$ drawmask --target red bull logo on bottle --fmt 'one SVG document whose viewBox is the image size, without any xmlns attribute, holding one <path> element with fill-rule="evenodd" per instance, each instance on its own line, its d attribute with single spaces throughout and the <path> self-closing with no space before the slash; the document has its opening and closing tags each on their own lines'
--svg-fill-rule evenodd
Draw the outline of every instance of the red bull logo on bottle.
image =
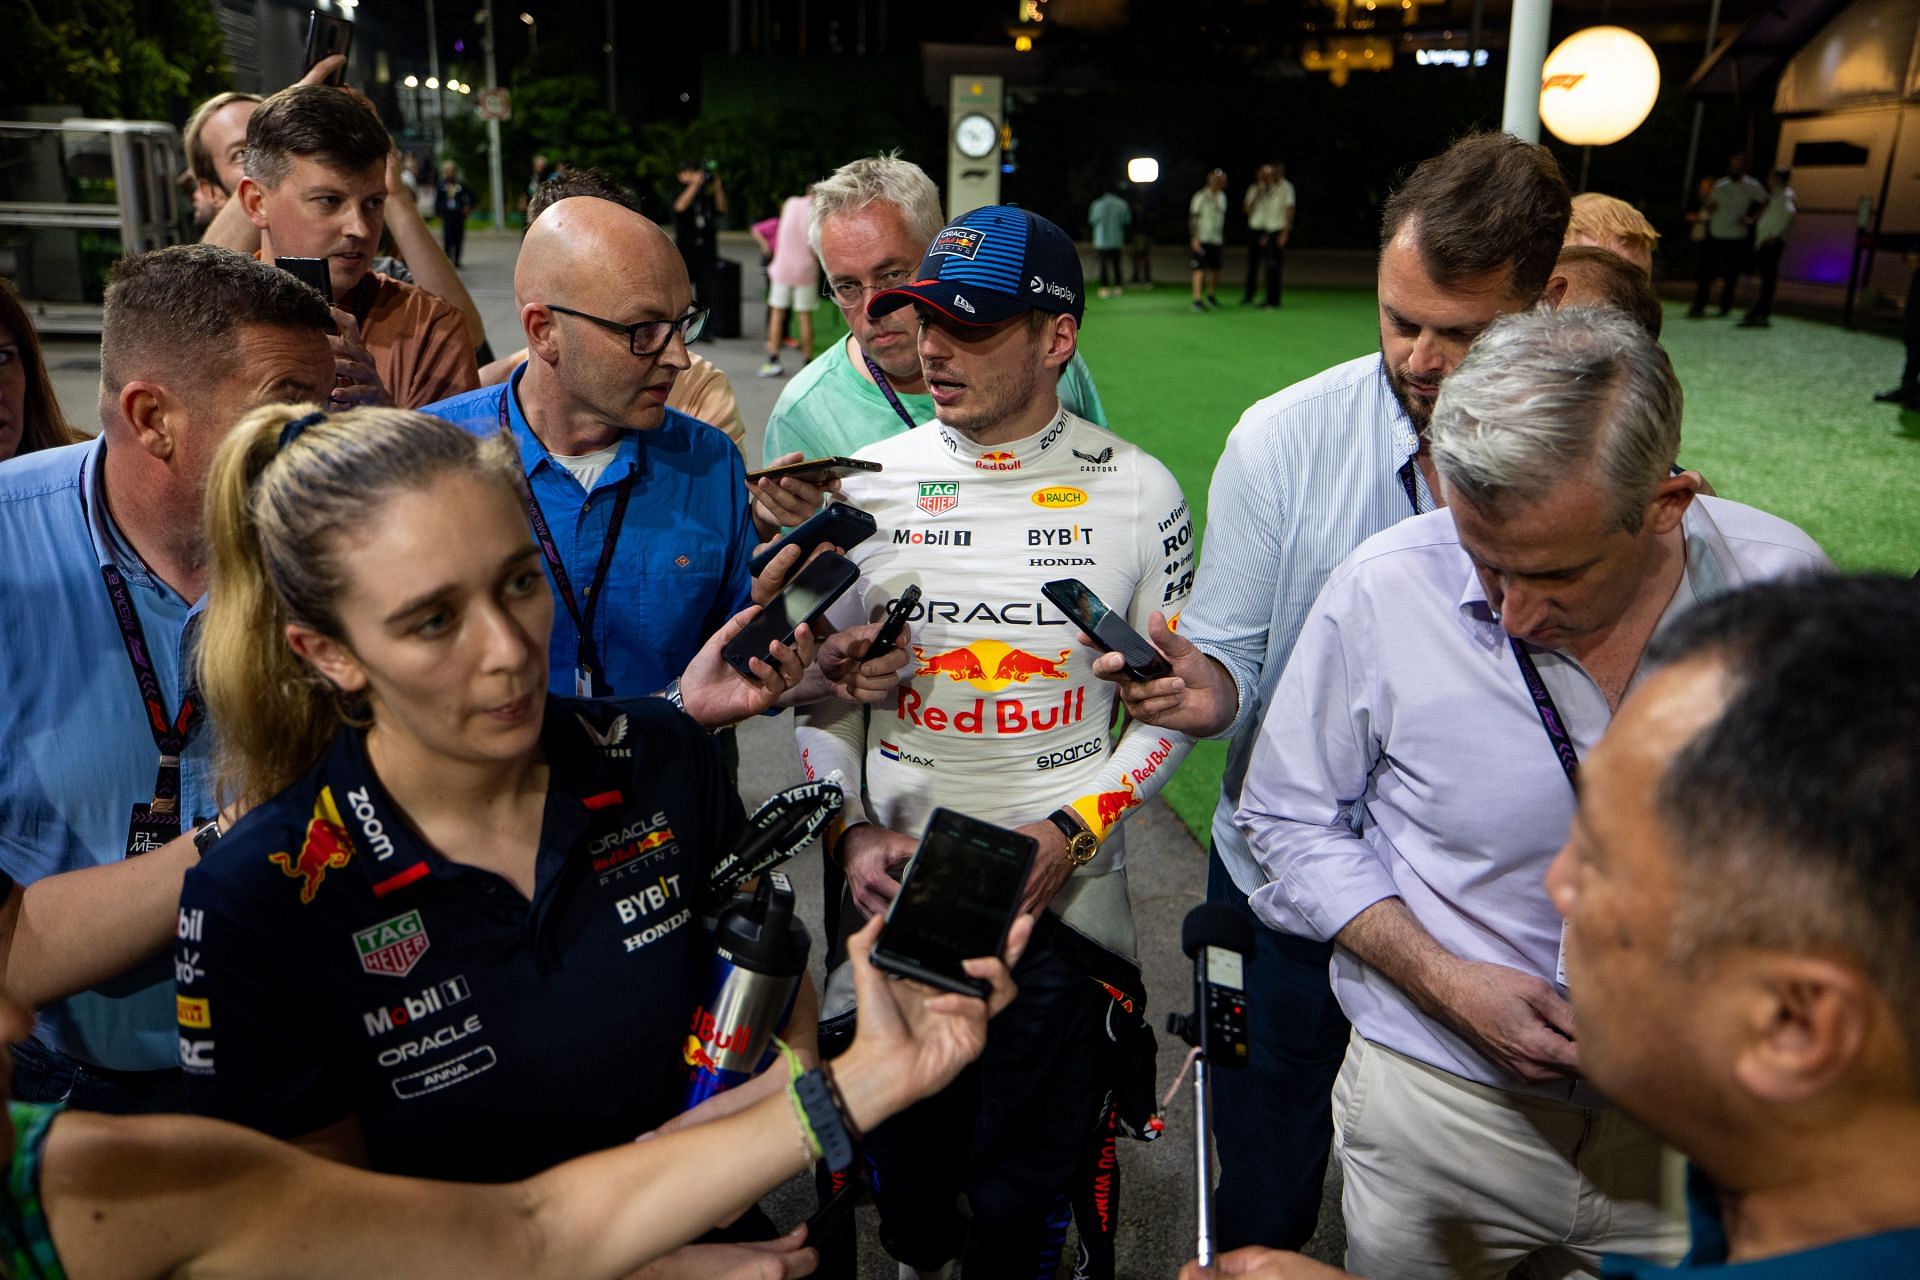
<svg viewBox="0 0 1920 1280">
<path fill-rule="evenodd" d="M 297 857 L 284 852 L 271 853 L 268 858 L 289 878 L 301 881 L 300 898 L 303 904 L 310 904 L 317 894 L 329 869 L 343 869 L 349 864 L 353 849 L 332 796 L 330 787 L 323 787 L 317 798 Z"/>
</svg>

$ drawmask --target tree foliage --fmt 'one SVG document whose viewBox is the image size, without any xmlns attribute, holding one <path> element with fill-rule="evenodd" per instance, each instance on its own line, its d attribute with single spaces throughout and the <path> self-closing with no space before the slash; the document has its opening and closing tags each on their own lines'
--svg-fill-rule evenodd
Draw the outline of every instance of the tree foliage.
<svg viewBox="0 0 1920 1280">
<path fill-rule="evenodd" d="M 0 45 L 0 99 L 15 105 L 72 105 L 91 117 L 178 120 L 199 100 L 228 86 L 229 77 L 223 36 L 208 4 L 163 0 L 20 0 L 16 22 Z"/>
</svg>

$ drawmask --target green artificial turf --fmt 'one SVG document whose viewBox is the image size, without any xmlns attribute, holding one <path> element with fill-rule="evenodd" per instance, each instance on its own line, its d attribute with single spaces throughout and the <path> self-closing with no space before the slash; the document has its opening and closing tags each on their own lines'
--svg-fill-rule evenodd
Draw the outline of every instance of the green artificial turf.
<svg viewBox="0 0 1920 1280">
<path fill-rule="evenodd" d="M 1897 341 L 1816 322 L 1777 317 L 1769 330 L 1736 329 L 1732 318 L 1686 321 L 1680 307 L 1668 307 L 1664 339 L 1688 398 L 1681 460 L 1704 473 L 1720 495 L 1769 510 L 1798 524 L 1821 543 L 1842 569 L 1913 573 L 1920 565 L 1920 416 L 1871 402 L 1871 394 L 1897 382 L 1903 352 Z M 1226 436 L 1245 408 L 1267 394 L 1377 347 L 1374 298 L 1361 290 L 1293 290 L 1277 313 L 1242 309 L 1229 300 L 1218 312 L 1192 314 L 1184 281 L 1109 300 L 1091 298 L 1080 344 L 1115 430 L 1161 458 L 1185 488 L 1203 540 L 1207 486 Z M 1204 843 L 1218 792 L 1226 744 L 1201 743 L 1166 786 L 1165 799 Z"/>
</svg>

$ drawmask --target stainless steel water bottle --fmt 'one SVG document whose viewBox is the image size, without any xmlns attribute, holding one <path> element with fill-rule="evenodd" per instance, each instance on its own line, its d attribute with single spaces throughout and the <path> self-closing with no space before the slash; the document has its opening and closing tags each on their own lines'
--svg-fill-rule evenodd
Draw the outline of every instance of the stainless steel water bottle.
<svg viewBox="0 0 1920 1280">
<path fill-rule="evenodd" d="M 773 1053 L 772 1037 L 790 1015 L 811 947 L 806 927 L 794 917 L 794 891 L 784 873 L 768 872 L 751 898 L 738 899 L 721 911 L 714 929 L 715 950 L 713 976 L 706 999 L 694 1012 L 684 1050 L 689 1082 L 686 1104 L 689 1108 L 752 1077 L 766 1066 Z"/>
</svg>

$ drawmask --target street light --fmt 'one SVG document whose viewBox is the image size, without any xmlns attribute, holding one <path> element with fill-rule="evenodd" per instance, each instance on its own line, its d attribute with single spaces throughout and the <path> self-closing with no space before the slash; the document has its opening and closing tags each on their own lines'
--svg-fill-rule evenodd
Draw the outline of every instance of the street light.
<svg viewBox="0 0 1920 1280">
<path fill-rule="evenodd" d="M 430 76 L 425 82 L 425 86 L 430 90 L 437 90 L 440 86 L 440 82 L 436 77 Z"/>
<path fill-rule="evenodd" d="M 1145 184 L 1157 181 L 1159 174 L 1159 164 L 1156 158 L 1149 157 L 1138 157 L 1128 160 L 1127 171 L 1129 180 L 1134 183 Z"/>
<path fill-rule="evenodd" d="M 411 75 L 406 76 L 403 82 L 404 86 L 409 89 L 417 89 L 420 83 L 419 78 L 415 75 Z"/>
<path fill-rule="evenodd" d="M 530 31 L 529 39 L 530 43 L 529 49 L 530 57 L 538 59 L 538 25 L 536 19 L 528 12 L 522 11 L 518 16 L 521 21 L 529 27 Z"/>
</svg>

